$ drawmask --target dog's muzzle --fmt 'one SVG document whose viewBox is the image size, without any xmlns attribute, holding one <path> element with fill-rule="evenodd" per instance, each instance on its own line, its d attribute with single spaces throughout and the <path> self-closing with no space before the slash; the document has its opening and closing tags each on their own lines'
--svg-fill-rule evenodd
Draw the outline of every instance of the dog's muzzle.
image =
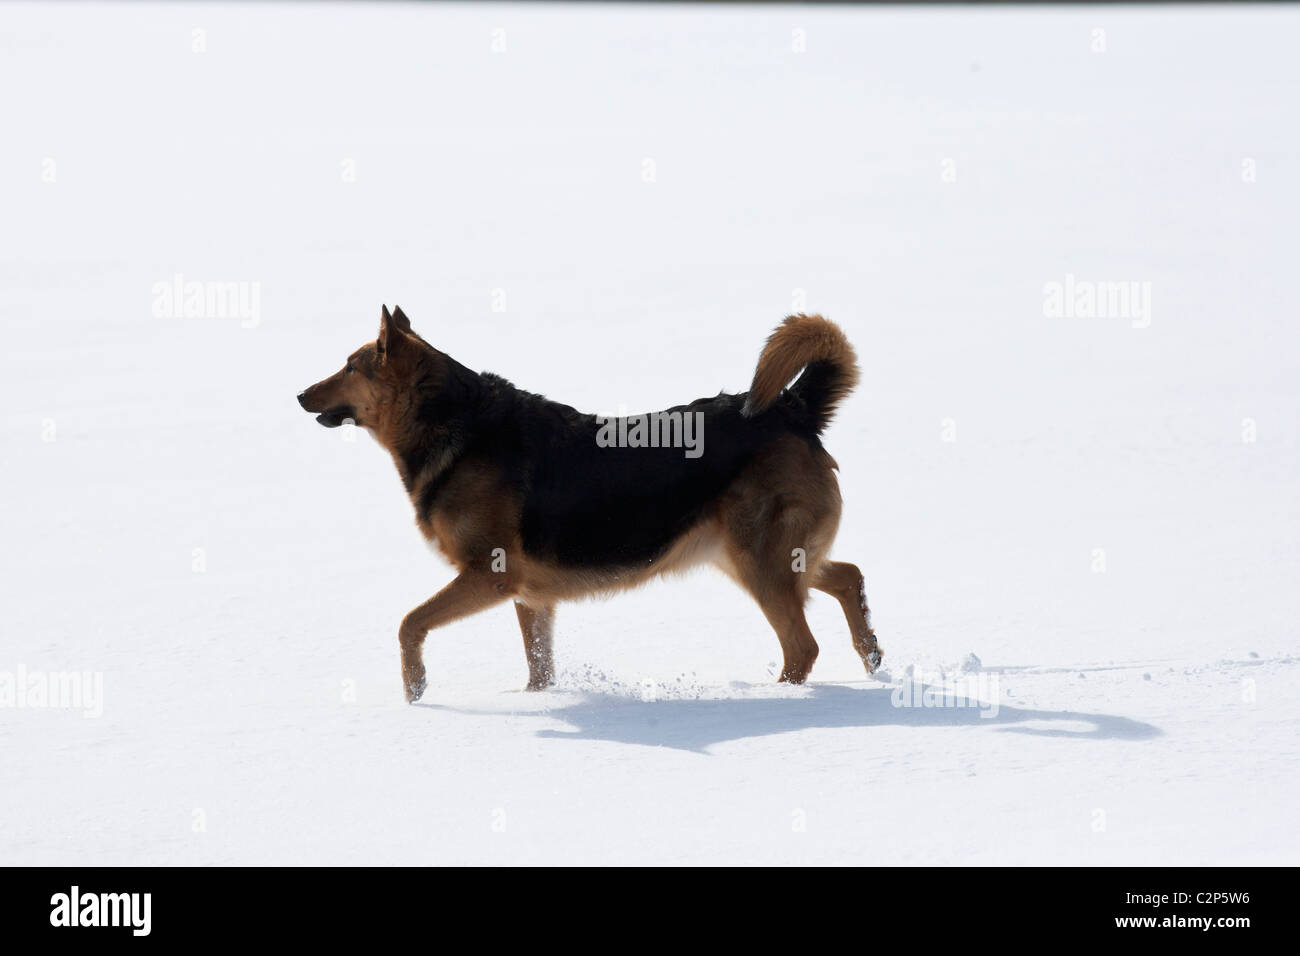
<svg viewBox="0 0 1300 956">
<path fill-rule="evenodd" d="M 355 414 L 352 408 L 348 406 L 339 406 L 327 409 L 319 413 L 316 418 L 317 422 L 326 427 L 333 428 L 341 426 L 348 419 L 355 421 Z M 312 407 L 307 397 L 307 390 L 298 394 L 297 399 L 301 407 L 308 412 L 315 412 L 318 410 Z"/>
</svg>

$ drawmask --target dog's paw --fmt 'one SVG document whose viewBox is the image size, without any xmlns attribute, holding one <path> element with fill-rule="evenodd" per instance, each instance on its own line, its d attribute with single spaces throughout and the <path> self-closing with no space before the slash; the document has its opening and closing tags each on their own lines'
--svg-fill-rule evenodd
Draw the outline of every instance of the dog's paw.
<svg viewBox="0 0 1300 956">
<path fill-rule="evenodd" d="M 421 698 L 427 686 L 427 677 L 421 676 L 418 681 L 413 684 L 408 684 L 405 689 L 406 699 L 408 703 L 414 703 Z"/>
<path fill-rule="evenodd" d="M 878 647 L 869 652 L 864 662 L 865 668 L 868 674 L 874 673 L 879 667 L 883 658 L 883 653 Z"/>
</svg>

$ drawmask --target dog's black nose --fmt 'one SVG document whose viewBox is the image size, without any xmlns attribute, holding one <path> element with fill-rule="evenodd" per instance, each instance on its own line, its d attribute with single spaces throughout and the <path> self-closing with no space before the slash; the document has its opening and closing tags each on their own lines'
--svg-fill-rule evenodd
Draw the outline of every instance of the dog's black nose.
<svg viewBox="0 0 1300 956">
<path fill-rule="evenodd" d="M 298 394 L 297 399 L 300 405 L 306 410 L 306 402 L 305 397 L 306 393 L 305 391 Z"/>
</svg>

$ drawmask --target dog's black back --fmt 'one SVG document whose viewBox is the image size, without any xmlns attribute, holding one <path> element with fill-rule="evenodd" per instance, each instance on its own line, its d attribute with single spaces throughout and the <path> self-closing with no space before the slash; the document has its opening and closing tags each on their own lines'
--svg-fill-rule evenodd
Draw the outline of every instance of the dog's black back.
<svg viewBox="0 0 1300 956">
<path fill-rule="evenodd" d="M 521 532 L 526 554 L 569 567 L 636 567 L 650 564 L 695 523 L 761 449 L 779 436 L 793 434 L 820 449 L 816 421 L 797 394 L 789 392 L 759 416 L 742 415 L 746 395 L 723 394 L 668 409 L 666 413 L 702 414 L 702 455 L 690 459 L 682 447 L 602 447 L 597 438 L 602 421 L 571 407 L 519 389 L 497 375 L 473 372 L 449 359 L 446 372 L 438 383 L 421 382 L 416 404 L 416 431 L 422 438 L 405 454 L 407 474 L 416 475 L 431 461 L 442 458 L 438 477 L 427 484 L 416 505 L 422 517 L 427 517 L 458 464 L 473 461 L 493 464 L 522 501 Z"/>
</svg>

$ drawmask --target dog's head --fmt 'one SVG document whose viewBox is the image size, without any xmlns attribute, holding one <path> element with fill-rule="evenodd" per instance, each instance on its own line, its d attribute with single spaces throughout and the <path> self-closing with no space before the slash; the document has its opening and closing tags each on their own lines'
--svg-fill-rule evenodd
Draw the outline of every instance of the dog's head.
<svg viewBox="0 0 1300 956">
<path fill-rule="evenodd" d="M 378 338 L 353 352 L 342 369 L 297 395 L 301 408 L 317 415 L 317 420 L 322 426 L 334 428 L 349 420 L 359 426 L 379 431 L 388 412 L 393 408 L 424 360 L 433 350 L 411 330 L 410 322 L 398 306 L 391 314 L 384 305 Z"/>
</svg>

